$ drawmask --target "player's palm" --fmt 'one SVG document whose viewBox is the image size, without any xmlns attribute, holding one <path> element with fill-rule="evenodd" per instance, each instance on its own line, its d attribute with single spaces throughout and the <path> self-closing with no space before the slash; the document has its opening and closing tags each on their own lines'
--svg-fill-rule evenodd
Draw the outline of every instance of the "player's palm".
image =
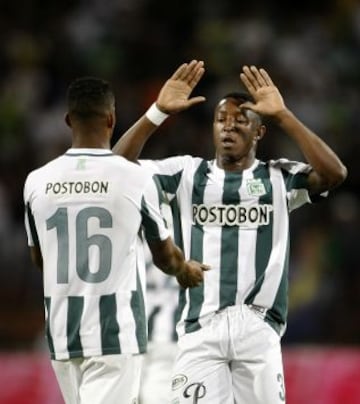
<svg viewBox="0 0 360 404">
<path fill-rule="evenodd" d="M 194 60 L 189 63 L 182 64 L 166 82 L 160 91 L 156 102 L 160 110 L 169 114 L 173 114 L 186 109 L 195 104 L 205 101 L 205 97 L 200 96 L 189 98 L 193 90 L 200 80 L 204 73 L 203 62 Z"/>
<path fill-rule="evenodd" d="M 254 93 L 252 94 L 256 104 L 252 106 L 252 110 L 262 115 L 267 116 L 272 116 L 284 109 L 284 102 L 282 97 L 280 93 L 277 88 L 278 87 L 272 86 L 265 87 L 261 87 L 254 91 Z"/>
<path fill-rule="evenodd" d="M 259 69 L 254 66 L 249 67 L 244 65 L 243 71 L 240 75 L 241 80 L 254 99 L 255 104 L 249 103 L 244 103 L 243 105 L 262 115 L 273 116 L 285 109 L 284 101 L 278 89 L 272 81 L 267 72 L 263 68 Z"/>
</svg>

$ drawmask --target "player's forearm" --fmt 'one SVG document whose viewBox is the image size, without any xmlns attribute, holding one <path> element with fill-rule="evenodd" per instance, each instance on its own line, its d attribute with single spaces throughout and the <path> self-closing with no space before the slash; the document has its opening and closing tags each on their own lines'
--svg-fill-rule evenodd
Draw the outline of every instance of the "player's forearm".
<svg viewBox="0 0 360 404">
<path fill-rule="evenodd" d="M 158 126 L 153 123 L 144 115 L 122 135 L 112 149 L 115 154 L 120 155 L 126 158 L 131 161 L 136 161 L 138 158 L 146 142 L 151 135 L 158 127 Z"/>
<path fill-rule="evenodd" d="M 161 254 L 157 254 L 154 258 L 154 264 L 159 268 L 165 273 L 169 275 L 176 276 L 180 275 L 181 273 L 185 271 L 185 264 L 184 257 L 182 252 L 179 248 L 174 245 L 173 248 L 169 249 L 165 252 Z"/>
<path fill-rule="evenodd" d="M 344 181 L 347 175 L 347 170 L 339 158 L 335 153 L 325 142 L 309 129 L 300 121 L 296 118 L 292 112 L 286 109 L 276 116 L 276 122 L 282 129 L 286 133 L 295 141 L 308 162 L 329 187 L 330 188 L 335 187 Z"/>
</svg>

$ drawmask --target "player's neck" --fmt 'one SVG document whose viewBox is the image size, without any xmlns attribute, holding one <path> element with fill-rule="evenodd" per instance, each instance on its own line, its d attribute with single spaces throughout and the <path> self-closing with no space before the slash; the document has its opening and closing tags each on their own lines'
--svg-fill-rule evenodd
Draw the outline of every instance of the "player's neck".
<svg viewBox="0 0 360 404">
<path fill-rule="evenodd" d="M 110 141 L 110 137 L 106 135 L 99 135 L 99 133 L 89 133 L 89 132 L 85 134 L 74 134 L 72 144 L 72 148 L 90 148 L 107 149 L 111 149 Z"/>
<path fill-rule="evenodd" d="M 253 165 L 256 158 L 255 154 L 251 153 L 247 155 L 240 158 L 237 158 L 233 156 L 225 155 L 217 155 L 216 158 L 216 162 L 218 167 L 226 171 L 236 171 L 241 172 L 246 169 L 252 166 Z"/>
</svg>

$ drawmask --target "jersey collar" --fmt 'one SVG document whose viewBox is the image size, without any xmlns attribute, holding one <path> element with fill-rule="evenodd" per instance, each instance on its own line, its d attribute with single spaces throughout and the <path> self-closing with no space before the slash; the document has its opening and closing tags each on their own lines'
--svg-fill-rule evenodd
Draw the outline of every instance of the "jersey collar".
<svg viewBox="0 0 360 404">
<path fill-rule="evenodd" d="M 104 155 L 106 156 L 113 155 L 112 151 L 108 149 L 96 148 L 69 148 L 65 153 L 65 155 L 71 155 L 75 156 L 82 155 Z"/>
</svg>

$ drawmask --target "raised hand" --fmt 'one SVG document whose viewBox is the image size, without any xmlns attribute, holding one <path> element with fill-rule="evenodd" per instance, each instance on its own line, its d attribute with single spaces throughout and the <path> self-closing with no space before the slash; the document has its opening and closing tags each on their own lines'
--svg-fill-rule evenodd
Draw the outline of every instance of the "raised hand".
<svg viewBox="0 0 360 404">
<path fill-rule="evenodd" d="M 183 288 L 199 286 L 203 281 L 203 271 L 206 271 L 210 269 L 210 267 L 206 265 L 193 260 L 185 261 L 185 267 L 183 271 L 178 275 L 176 277 L 179 284 Z"/>
<path fill-rule="evenodd" d="M 250 94 L 254 98 L 255 104 L 249 103 L 244 103 L 243 106 L 265 116 L 275 116 L 286 109 L 284 101 L 278 89 L 273 82 L 266 70 L 262 68 L 243 66 L 243 70 L 240 76 L 241 80 Z"/>
<path fill-rule="evenodd" d="M 192 60 L 191 62 L 182 64 L 166 82 L 161 89 L 156 102 L 157 105 L 160 110 L 168 114 L 173 114 L 181 111 L 201 102 L 205 101 L 205 97 L 199 96 L 189 98 L 193 90 L 199 82 L 205 71 L 203 61 Z"/>
</svg>

